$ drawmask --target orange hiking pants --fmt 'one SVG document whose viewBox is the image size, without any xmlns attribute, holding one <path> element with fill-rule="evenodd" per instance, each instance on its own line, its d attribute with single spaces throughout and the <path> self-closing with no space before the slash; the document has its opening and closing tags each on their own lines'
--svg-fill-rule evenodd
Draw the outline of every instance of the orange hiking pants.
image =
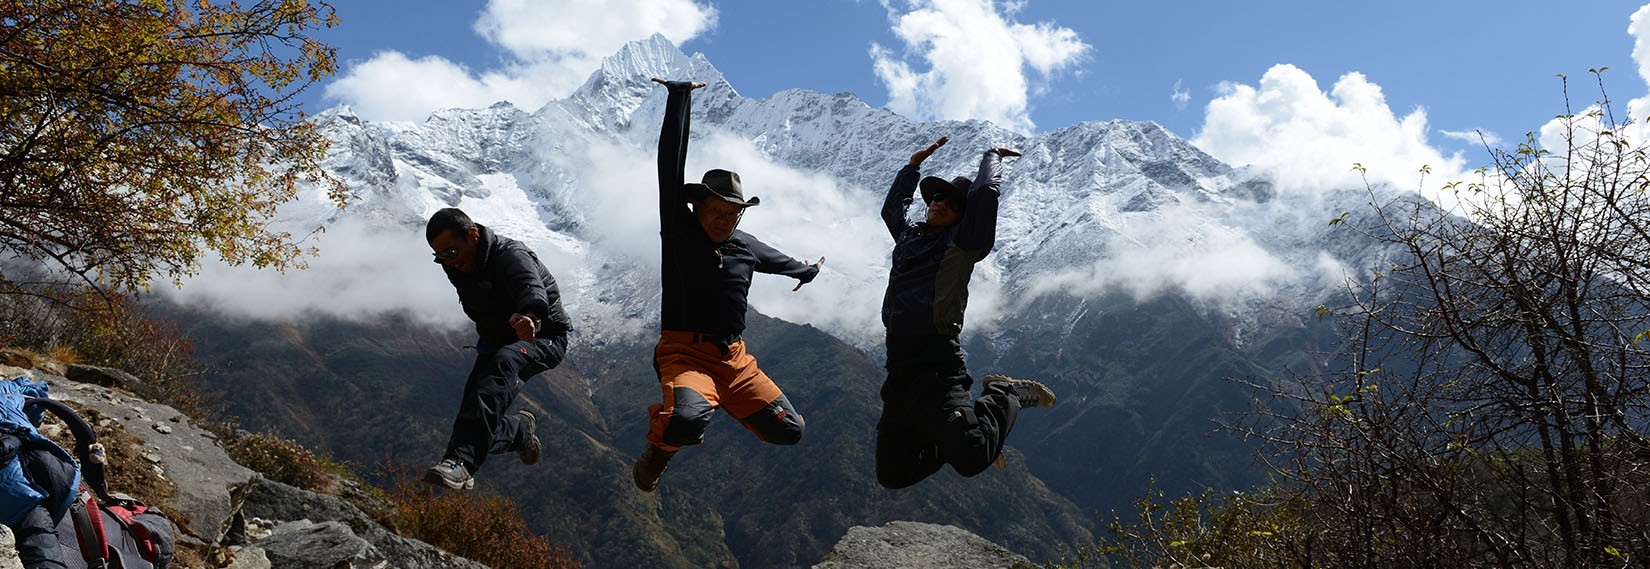
<svg viewBox="0 0 1650 569">
<path fill-rule="evenodd" d="M 650 417 L 649 442 L 666 450 L 702 443 L 705 430 L 715 409 L 723 408 L 766 443 L 787 445 L 798 443 L 805 427 L 803 417 L 796 412 L 780 389 L 758 366 L 755 358 L 746 351 L 744 342 L 737 336 L 730 338 L 682 331 L 664 330 L 655 350 L 655 366 L 661 385 L 662 403 L 649 406 Z"/>
</svg>

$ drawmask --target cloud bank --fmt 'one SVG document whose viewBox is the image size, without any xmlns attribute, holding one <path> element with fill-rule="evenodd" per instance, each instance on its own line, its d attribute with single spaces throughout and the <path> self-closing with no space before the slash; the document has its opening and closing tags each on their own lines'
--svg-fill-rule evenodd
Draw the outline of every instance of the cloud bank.
<svg viewBox="0 0 1650 569">
<path fill-rule="evenodd" d="M 1074 30 L 1046 22 L 1023 24 L 1012 20 L 1017 4 L 998 5 L 994 0 L 908 0 L 901 8 L 883 0 L 893 22 L 893 32 L 904 45 L 903 54 L 875 43 L 869 48 L 876 75 L 887 86 L 890 109 L 919 121 L 982 119 L 1019 132 L 1031 133 L 1035 127 L 1028 114 L 1028 93 L 1044 89 L 1027 76 L 1029 70 L 1042 83 L 1083 61 L 1090 48 Z"/>
<path fill-rule="evenodd" d="M 503 100 L 530 111 L 573 92 L 600 64 L 601 58 L 618 50 L 624 43 L 659 32 L 679 45 L 715 27 L 717 13 L 714 7 L 690 0 L 490 0 L 473 27 L 479 35 L 503 51 L 504 60 L 497 69 L 474 70 L 439 56 L 414 57 L 395 51 L 380 52 L 368 60 L 353 65 L 325 88 L 324 97 L 350 105 L 360 117 L 375 121 L 422 121 L 433 111 L 448 108 L 482 108 Z"/>
<path fill-rule="evenodd" d="M 1256 85 L 1227 82 L 1219 87 L 1220 95 L 1209 103 L 1203 126 L 1192 142 L 1213 156 L 1234 165 L 1250 165 L 1271 173 L 1281 191 L 1315 193 L 1330 189 L 1359 187 L 1363 184 L 1352 166 L 1362 164 L 1370 182 L 1433 193 L 1446 182 L 1467 178 L 1466 160 L 1457 153 L 1447 155 L 1429 144 L 1425 110 L 1417 108 L 1401 118 L 1387 105 L 1381 87 L 1355 71 L 1339 78 L 1329 92 L 1321 90 L 1316 80 L 1298 67 L 1282 63 L 1269 69 Z M 1421 171 L 1424 166 L 1430 170 L 1423 185 Z"/>
</svg>

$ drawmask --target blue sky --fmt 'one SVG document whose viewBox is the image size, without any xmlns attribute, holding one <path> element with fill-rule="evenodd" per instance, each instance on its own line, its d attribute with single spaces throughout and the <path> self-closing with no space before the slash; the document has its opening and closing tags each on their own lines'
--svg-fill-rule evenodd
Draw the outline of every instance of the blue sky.
<svg viewBox="0 0 1650 569">
<path fill-rule="evenodd" d="M 1007 22 L 1069 29 L 1087 49 L 1050 74 L 1029 73 L 1025 113 L 1039 132 L 1086 120 L 1153 119 L 1189 139 L 1203 126 L 1204 110 L 1224 82 L 1252 84 L 1276 64 L 1294 64 L 1326 89 L 1345 73 L 1360 73 L 1383 89 L 1389 107 L 1399 114 L 1425 108 L 1431 130 L 1486 130 L 1512 140 L 1557 114 L 1562 105 L 1556 73 L 1584 79 L 1587 69 L 1609 65 L 1609 85 L 1620 100 L 1648 91 L 1633 69 L 1628 23 L 1639 2 L 1376 2 L 1060 2 L 1037 0 L 1016 3 L 819 0 L 780 2 L 696 2 L 714 11 L 712 22 L 691 33 L 630 25 L 633 36 L 662 30 L 687 52 L 703 52 L 744 95 L 762 97 L 793 86 L 825 92 L 852 91 L 876 107 L 889 104 L 889 88 L 874 70 L 871 46 L 880 45 L 922 70 L 924 63 L 892 30 L 898 18 L 918 10 L 967 10 L 968 5 L 987 5 Z M 349 0 L 337 6 L 342 24 L 324 36 L 339 49 L 346 72 L 391 50 L 413 58 L 444 58 L 478 76 L 521 59 L 477 32 L 477 21 L 489 2 L 387 2 L 383 0 Z M 573 14 L 566 5 L 603 2 L 495 2 L 491 5 L 522 5 L 515 9 Z M 590 23 L 592 49 L 625 34 L 625 25 L 602 31 L 602 23 Z M 622 12 L 626 3 L 638 12 L 673 2 L 611 2 L 596 12 Z M 315 108 L 348 100 L 314 89 Z M 1465 148 L 1462 143 L 1434 140 L 1448 148 Z M 1186 99 L 1173 102 L 1176 86 Z M 1579 91 L 1589 103 L 1595 91 Z"/>
<path fill-rule="evenodd" d="M 1469 162 L 1482 161 L 1476 144 L 1445 135 L 1479 130 L 1515 142 L 1563 110 L 1558 73 L 1569 74 L 1578 108 L 1598 98 L 1586 69 L 1607 66 L 1607 86 L 1618 101 L 1650 93 L 1632 58 L 1634 39 L 1626 28 L 1641 3 L 1610 0 L 1568 3 L 1411 1 L 1364 3 L 1289 0 L 1262 2 L 1175 1 L 810 0 L 801 1 L 585 0 L 396 1 L 351 0 L 336 7 L 343 23 L 324 37 L 338 49 L 344 73 L 311 93 L 312 111 L 346 101 L 368 119 L 417 120 L 439 106 L 480 106 L 504 98 L 528 109 L 569 92 L 621 43 L 660 31 L 689 53 L 703 52 L 745 96 L 764 97 L 786 88 L 855 93 L 874 106 L 888 106 L 915 119 L 983 118 L 1026 132 L 1043 132 L 1079 122 L 1117 118 L 1155 121 L 1230 161 L 1231 155 L 1207 148 L 1226 138 L 1213 130 L 1210 103 L 1245 85 L 1259 90 L 1253 105 L 1265 105 L 1267 76 L 1302 89 L 1313 84 L 1336 107 L 1349 107 L 1333 90 L 1350 73 L 1390 111 L 1376 121 L 1406 123 L 1441 157 L 1464 153 Z M 1276 137 L 1278 119 L 1253 136 Z"/>
</svg>

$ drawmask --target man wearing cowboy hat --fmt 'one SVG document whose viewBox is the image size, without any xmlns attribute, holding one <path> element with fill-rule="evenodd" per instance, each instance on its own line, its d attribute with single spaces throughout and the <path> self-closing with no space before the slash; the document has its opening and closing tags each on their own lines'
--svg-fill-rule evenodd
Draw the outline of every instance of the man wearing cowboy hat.
<svg viewBox="0 0 1650 569">
<path fill-rule="evenodd" d="M 745 198 L 738 173 L 720 169 L 707 170 L 700 183 L 684 183 L 685 160 L 689 137 L 691 92 L 705 83 L 653 79 L 668 89 L 667 105 L 658 145 L 662 263 L 661 338 L 655 349 L 655 366 L 660 378 L 662 402 L 651 406 L 648 445 L 632 469 L 637 488 L 649 492 L 655 489 L 668 462 L 681 447 L 700 444 L 714 410 L 723 408 L 766 443 L 789 445 L 799 442 L 806 424 L 776 384 L 758 366 L 743 342 L 748 290 L 755 272 L 791 276 L 806 285 L 819 273 L 820 263 L 811 264 L 793 259 L 736 228 L 746 208 L 760 204 L 757 197 Z"/>
<path fill-rule="evenodd" d="M 897 174 L 883 205 L 882 217 L 895 242 L 882 316 L 886 329 L 887 377 L 881 391 L 884 408 L 877 427 L 876 467 L 879 484 L 896 489 L 914 485 L 948 464 L 962 476 L 974 476 L 994 462 L 1002 466 L 1002 448 L 1021 408 L 1051 406 L 1055 395 L 1038 382 L 991 375 L 984 378 L 982 396 L 972 401 L 969 392 L 973 382 L 966 369 L 959 340 L 973 265 L 984 259 L 994 245 L 1001 176 L 1000 158 L 1021 155 L 1005 147 L 985 150 L 975 179 L 960 176 L 950 180 L 932 176 L 920 179 L 920 164 L 949 140 L 943 137 L 916 153 Z M 927 210 L 925 223 L 907 224 L 906 212 L 919 185 Z"/>
</svg>

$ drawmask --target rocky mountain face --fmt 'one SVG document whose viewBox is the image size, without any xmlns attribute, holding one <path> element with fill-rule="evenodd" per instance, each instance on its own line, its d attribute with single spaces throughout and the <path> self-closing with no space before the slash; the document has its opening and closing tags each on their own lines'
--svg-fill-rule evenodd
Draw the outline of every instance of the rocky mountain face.
<svg viewBox="0 0 1650 569">
<path fill-rule="evenodd" d="M 377 124 L 338 107 L 316 117 L 335 144 L 328 163 L 360 196 L 342 212 L 312 194 L 282 211 L 285 222 L 299 228 L 358 222 L 414 241 L 425 218 L 440 207 L 458 206 L 502 234 L 528 242 L 557 276 L 575 326 L 568 363 L 529 384 L 522 404 L 539 411 L 548 460 L 534 469 L 495 460 L 481 475 L 484 486 L 515 496 L 544 531 L 596 566 L 789 567 L 819 559 L 848 527 L 910 519 L 957 525 L 1037 559 L 1091 538 L 1099 523 L 1153 485 L 1167 493 L 1245 486 L 1259 479 L 1245 442 L 1218 427 L 1249 406 L 1250 396 L 1232 377 L 1264 384 L 1284 373 L 1323 364 L 1311 355 L 1331 343 L 1332 333 L 1309 315 L 1350 274 L 1379 263 L 1380 251 L 1326 223 L 1368 199 L 1360 191 L 1280 188 L 1262 174 L 1221 163 L 1155 123 L 1123 120 L 1078 124 L 1030 137 L 976 121 L 915 123 L 849 95 L 786 90 L 765 99 L 744 98 L 702 55 L 687 56 L 661 36 L 626 45 L 570 97 L 528 112 L 508 105 L 441 111 L 419 124 Z M 878 216 L 888 182 L 913 151 L 944 135 L 952 141 L 923 166 L 929 175 L 972 175 L 982 149 L 1009 145 L 1025 152 L 1008 163 L 995 251 L 975 271 L 965 343 L 975 375 L 1000 372 L 1046 381 L 1061 397 L 1058 407 L 1027 412 L 1010 439 L 1010 467 L 967 480 L 946 471 L 914 489 L 892 492 L 878 488 L 870 471 L 882 352 L 878 311 L 892 243 Z M 707 444 L 679 455 L 657 496 L 631 489 L 627 469 L 642 445 L 646 405 L 659 397 L 650 354 L 658 313 L 656 195 L 652 152 L 666 94 L 649 77 L 698 79 L 688 170 L 730 167 L 743 173 L 747 191 L 765 198 L 741 226 L 797 257 L 829 256 L 826 273 L 799 293 L 760 278 L 752 290 L 753 323 L 746 336 L 755 354 L 808 418 L 810 432 L 794 449 L 762 446 L 727 421 L 718 421 Z M 439 307 L 416 305 L 367 318 L 300 314 L 270 322 L 168 307 L 187 326 L 227 407 L 251 426 L 273 429 L 362 465 L 390 459 L 418 466 L 437 460 L 469 361 L 470 334 L 427 325 L 424 312 L 453 308 L 445 295 Z M 383 278 L 366 269 L 356 279 Z"/>
</svg>

